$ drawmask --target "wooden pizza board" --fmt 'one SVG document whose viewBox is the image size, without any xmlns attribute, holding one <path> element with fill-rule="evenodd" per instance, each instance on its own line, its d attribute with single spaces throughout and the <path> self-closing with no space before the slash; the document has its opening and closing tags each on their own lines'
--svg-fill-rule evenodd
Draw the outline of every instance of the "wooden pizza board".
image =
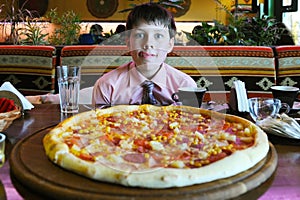
<svg viewBox="0 0 300 200">
<path fill-rule="evenodd" d="M 92 180 L 69 171 L 65 170 L 54 164 L 46 157 L 42 142 L 43 137 L 52 127 L 39 131 L 32 135 L 18 142 L 14 147 L 10 156 L 11 176 L 14 184 L 17 189 L 22 195 L 33 194 L 41 197 L 45 199 L 102 199 L 117 200 L 122 199 L 126 200 L 133 199 L 139 199 L 148 200 L 153 199 L 157 200 L 161 199 L 166 200 L 183 199 L 181 200 L 200 199 L 230 199 L 234 198 L 238 199 L 250 192 L 258 197 L 265 191 L 261 191 L 261 186 L 266 184 L 270 185 L 270 181 L 277 165 L 277 154 L 274 147 L 270 142 L 270 150 L 265 158 L 255 166 L 248 170 L 232 177 L 211 182 L 186 187 L 163 189 L 151 189 L 132 187 L 127 187 L 115 184 L 106 183 Z"/>
</svg>

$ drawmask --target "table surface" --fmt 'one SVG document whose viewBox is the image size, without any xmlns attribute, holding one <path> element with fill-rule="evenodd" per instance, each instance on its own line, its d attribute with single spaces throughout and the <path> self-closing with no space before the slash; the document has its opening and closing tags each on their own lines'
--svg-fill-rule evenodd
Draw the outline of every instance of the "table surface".
<svg viewBox="0 0 300 200">
<path fill-rule="evenodd" d="M 0 199 L 17 200 L 26 198 L 27 199 L 39 199 L 33 194 L 27 193 L 25 197 L 23 192 L 21 196 L 14 185 L 10 175 L 9 156 L 13 147 L 19 140 L 40 130 L 57 124 L 61 121 L 70 116 L 71 115 L 65 115 L 60 113 L 58 104 L 41 104 L 39 105 L 35 105 L 35 108 L 25 113 L 22 117 L 14 121 L 12 125 L 4 132 L 7 136 L 6 147 L 6 161 L 0 171 Z M 274 146 L 277 152 L 278 158 L 278 165 L 276 171 L 272 180 L 269 180 L 269 184 L 264 184 L 260 186 L 259 191 L 267 191 L 259 197 L 260 200 L 279 199 L 300 199 L 300 140 L 296 140 L 270 135 L 268 135 L 270 141 Z M 81 112 L 89 110 L 89 108 L 81 104 L 80 111 Z"/>
</svg>

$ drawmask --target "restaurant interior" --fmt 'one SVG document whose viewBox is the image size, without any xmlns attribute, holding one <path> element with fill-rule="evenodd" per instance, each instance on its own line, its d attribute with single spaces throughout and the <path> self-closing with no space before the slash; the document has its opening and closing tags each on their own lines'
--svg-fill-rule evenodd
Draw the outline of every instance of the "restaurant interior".
<svg viewBox="0 0 300 200">
<path fill-rule="evenodd" d="M 45 199 L 156 199 L 239 199 L 279 200 L 300 199 L 300 110 L 298 91 L 300 87 L 300 24 L 299 20 L 300 8 L 298 0 L 156 0 L 102 0 L 98 1 L 66 0 L 0 0 L 0 98 L 12 99 L 18 107 L 17 111 L 0 113 L 0 132 L 6 136 L 4 151 L 0 151 L 0 200 Z M 61 113 L 56 66 L 77 65 L 81 66 L 81 74 L 79 98 L 79 113 L 93 110 L 92 95 L 94 83 L 104 74 L 131 60 L 131 56 L 123 40 L 119 40 L 125 31 L 117 32 L 117 26 L 126 24 L 126 18 L 133 5 L 147 2 L 162 3 L 173 14 L 177 28 L 174 49 L 167 55 L 166 63 L 187 74 L 196 82 L 197 86 L 206 90 L 202 100 L 202 108 L 237 116 L 255 123 L 248 110 L 248 99 L 257 97 L 274 98 L 272 86 L 290 87 L 298 89 L 291 105 L 283 115 L 294 122 L 278 128 L 279 133 L 273 130 L 270 124 L 264 130 L 268 137 L 270 149 L 266 157 L 257 165 L 240 176 L 235 176 L 213 182 L 179 188 L 156 189 L 132 188 L 92 181 L 64 170 L 54 165 L 46 157 L 42 144 L 43 136 L 61 122 L 74 115 Z M 99 42 L 90 39 L 91 31 L 95 25 L 100 25 L 103 39 Z M 199 25 L 204 27 L 205 36 L 198 36 L 193 29 Z M 245 23 L 252 21 L 252 27 L 244 32 L 240 29 Z M 239 107 L 242 98 L 247 98 L 246 112 Z M 236 90 L 238 80 L 244 84 L 241 90 Z M 283 116 L 275 119 L 282 124 Z M 283 29 L 273 25 L 284 24 Z M 242 35 L 229 30 L 239 30 Z M 5 155 L 2 160 L 1 153 Z"/>
</svg>

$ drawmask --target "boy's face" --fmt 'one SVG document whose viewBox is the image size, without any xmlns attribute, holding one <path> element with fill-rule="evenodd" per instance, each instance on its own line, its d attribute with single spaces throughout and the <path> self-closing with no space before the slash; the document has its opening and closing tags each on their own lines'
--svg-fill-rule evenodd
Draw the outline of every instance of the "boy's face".
<svg viewBox="0 0 300 200">
<path fill-rule="evenodd" d="M 163 63 L 166 58 L 168 53 L 173 49 L 174 43 L 174 38 L 170 38 L 169 32 L 168 28 L 167 28 L 162 25 L 148 24 L 142 21 L 138 26 L 131 30 L 130 36 L 127 41 L 127 44 L 130 49 L 132 57 L 135 62 L 137 66 L 143 65 L 148 66 L 159 66 Z"/>
</svg>

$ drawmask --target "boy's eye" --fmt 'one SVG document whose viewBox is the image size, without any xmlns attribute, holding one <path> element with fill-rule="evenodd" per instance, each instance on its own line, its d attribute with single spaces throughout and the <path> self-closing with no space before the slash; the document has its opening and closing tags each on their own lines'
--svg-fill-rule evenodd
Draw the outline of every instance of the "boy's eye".
<svg viewBox="0 0 300 200">
<path fill-rule="evenodd" d="M 143 38 L 144 36 L 144 34 L 142 33 L 136 33 L 135 36 L 135 38 L 140 39 L 138 38 Z"/>
<path fill-rule="evenodd" d="M 155 34 L 154 38 L 155 37 L 156 39 L 160 39 L 165 37 L 163 36 L 165 35 L 159 33 Z"/>
</svg>

